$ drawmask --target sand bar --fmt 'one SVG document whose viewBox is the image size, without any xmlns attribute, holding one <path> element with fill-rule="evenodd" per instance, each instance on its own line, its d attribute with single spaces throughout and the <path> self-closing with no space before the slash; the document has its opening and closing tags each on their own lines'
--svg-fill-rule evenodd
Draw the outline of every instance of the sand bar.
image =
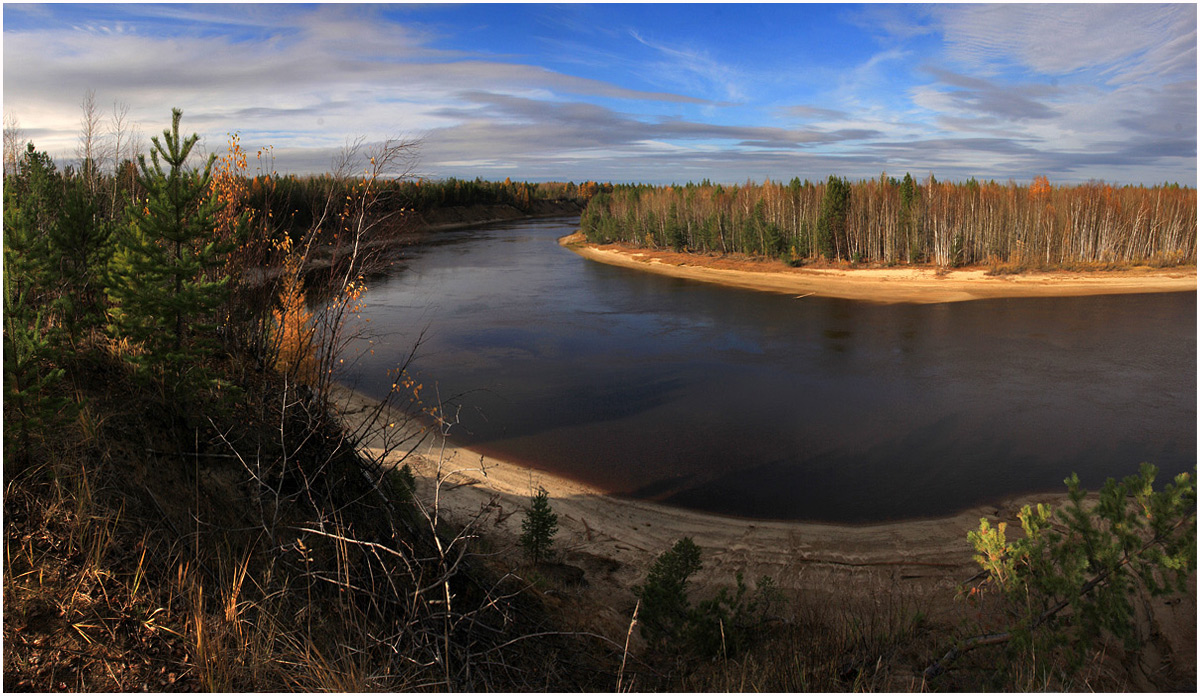
<svg viewBox="0 0 1200 696">
<path fill-rule="evenodd" d="M 682 278 L 742 288 L 790 294 L 800 297 L 817 296 L 886 303 L 942 303 L 1006 297 L 1038 297 L 1197 291 L 1197 274 L 1195 265 L 1162 269 L 1139 267 L 1126 270 L 1083 272 L 1072 271 L 1030 272 L 1012 275 L 989 275 L 987 268 L 940 269 L 928 267 L 864 268 L 793 268 L 776 261 L 743 260 L 733 261 L 725 257 L 633 248 L 625 245 L 590 245 L 579 232 L 558 240 L 562 245 L 586 258 L 602 263 Z"/>
</svg>

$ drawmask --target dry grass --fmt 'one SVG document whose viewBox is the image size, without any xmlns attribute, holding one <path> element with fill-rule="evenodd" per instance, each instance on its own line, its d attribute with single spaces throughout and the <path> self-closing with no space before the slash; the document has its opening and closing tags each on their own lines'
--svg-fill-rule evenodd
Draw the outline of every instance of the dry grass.
<svg viewBox="0 0 1200 696">
<path fill-rule="evenodd" d="M 140 690 L 271 691 L 526 690 L 567 683 L 584 689 L 612 667 L 596 665 L 610 656 L 559 630 L 530 585 L 509 576 L 502 560 L 478 557 L 474 529 L 437 520 L 437 510 L 405 503 L 357 453 L 330 413 L 310 398 L 282 398 L 281 385 L 271 377 L 248 386 L 234 404 L 207 397 L 190 404 L 168 403 L 111 359 L 90 354 L 71 367 L 66 385 L 87 402 L 75 421 L 60 424 L 39 441 L 35 466 L 20 472 L 5 468 L 4 683 L 6 690 L 136 691 Z"/>
</svg>

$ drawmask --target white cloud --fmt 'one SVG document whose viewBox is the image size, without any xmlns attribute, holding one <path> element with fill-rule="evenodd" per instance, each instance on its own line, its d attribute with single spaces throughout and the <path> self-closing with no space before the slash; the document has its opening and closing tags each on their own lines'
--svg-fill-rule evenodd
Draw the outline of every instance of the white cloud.
<svg viewBox="0 0 1200 696">
<path fill-rule="evenodd" d="M 660 83 L 667 85 L 683 85 L 688 93 L 711 93 L 715 90 L 723 99 L 736 102 L 747 98 L 743 87 L 748 81 L 741 71 L 714 59 L 706 51 L 693 48 L 672 46 L 645 38 L 639 32 L 631 30 L 629 34 L 638 42 L 662 55 L 665 59 L 645 67 L 649 72 L 654 73 Z"/>
<path fill-rule="evenodd" d="M 545 98 L 557 94 L 657 102 L 701 102 L 689 97 L 629 89 L 607 82 L 568 75 L 534 65 L 480 59 L 467 52 L 433 49 L 434 34 L 422 28 L 387 22 L 338 6 L 325 6 L 286 22 L 266 20 L 262 6 L 229 15 L 228 22 L 263 30 L 266 36 L 239 42 L 220 32 L 194 30 L 152 35 L 145 31 L 115 31 L 100 23 L 73 29 L 41 29 L 5 32 L 5 109 L 48 136 L 36 144 L 60 158 L 73 151 L 80 97 L 93 88 L 101 105 L 115 100 L 130 104 L 130 117 L 145 130 L 155 134 L 167 123 L 172 106 L 184 109 L 184 128 L 222 142 L 228 130 L 242 130 L 246 144 L 271 144 L 270 138 L 286 136 L 291 144 L 333 148 L 349 134 L 381 139 L 397 132 L 422 133 L 460 123 L 437 113 L 464 91 L 485 89 Z M 206 9 L 155 6 L 147 9 L 162 17 L 190 22 L 212 22 L 215 16 Z"/>
<path fill-rule="evenodd" d="M 590 178 L 661 181 L 707 178 L 731 182 L 756 177 L 877 176 L 879 171 L 1028 178 L 1050 172 L 1057 180 L 1105 178 L 1195 181 L 1195 7 L 957 6 L 867 8 L 856 16 L 889 36 L 846 71 L 818 62 L 798 66 L 795 73 L 723 64 L 712 47 L 649 39 L 643 31 L 620 35 L 624 56 L 610 42 L 593 45 L 567 34 L 558 50 L 590 66 L 605 65 L 614 80 L 591 79 L 538 64 L 442 47 L 454 43 L 426 25 L 385 21 L 375 8 L 329 6 L 286 13 L 269 6 L 152 5 L 137 19 L 78 21 L 79 29 L 51 29 L 53 21 L 5 32 L 5 108 L 14 112 L 38 145 L 58 157 L 73 158 L 81 96 L 95 88 L 100 105 L 125 101 L 144 132 L 157 134 L 168 122 L 171 106 L 184 108 L 184 129 L 201 132 L 210 151 L 223 150 L 226 131 L 239 129 L 246 147 L 273 144 L 282 171 L 322 171 L 347 136 L 425 135 L 422 169 L 434 175 Z M 661 84 L 663 93 L 634 90 L 625 85 Z M 763 105 L 751 97 L 768 94 L 775 101 Z"/>
<path fill-rule="evenodd" d="M 1064 4 L 938 5 L 934 12 L 940 17 L 949 59 L 983 70 L 995 69 L 1007 64 L 1019 64 L 1046 75 L 1063 75 L 1088 70 L 1106 71 L 1117 81 L 1151 71 L 1178 70 L 1190 44 L 1194 68 L 1196 5 L 1104 4 Z"/>
</svg>

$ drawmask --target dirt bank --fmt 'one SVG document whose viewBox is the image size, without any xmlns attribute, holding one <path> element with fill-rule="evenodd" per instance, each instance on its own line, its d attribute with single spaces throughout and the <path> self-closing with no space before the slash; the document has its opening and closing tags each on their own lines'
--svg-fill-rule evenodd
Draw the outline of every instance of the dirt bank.
<svg viewBox="0 0 1200 696">
<path fill-rule="evenodd" d="M 599 262 L 677 277 L 743 288 L 806 296 L 819 296 L 887 303 L 941 303 L 1005 297 L 1036 297 L 1197 291 L 1196 266 L 1159 269 L 1144 267 L 1115 271 L 1087 271 L 1029 272 L 1011 275 L 989 275 L 986 268 L 939 269 L 927 267 L 881 268 L 791 268 L 778 261 L 744 259 L 633 248 L 623 245 L 589 245 L 579 232 L 559 240 L 562 245 L 585 257 Z"/>
<path fill-rule="evenodd" d="M 954 601 L 957 586 L 977 572 L 966 533 L 978 527 L 981 516 L 1019 528 L 1016 512 L 1022 504 L 1038 502 L 1061 504 L 1066 496 L 1025 497 L 943 518 L 858 526 L 740 519 L 695 512 L 649 502 L 609 496 L 594 488 L 547 472 L 520 466 L 436 441 L 420 448 L 405 460 L 415 471 L 424 499 L 431 500 L 435 479 L 443 478 L 439 503 L 442 513 L 460 521 L 478 516 L 486 533 L 514 545 L 531 493 L 541 486 L 549 492 L 560 526 L 554 545 L 566 563 L 584 569 L 590 606 L 601 607 L 588 619 L 618 633 L 627 625 L 634 602 L 631 588 L 642 581 L 655 557 L 685 535 L 692 538 L 703 551 L 703 567 L 693 580 L 699 595 L 730 584 L 738 571 L 751 581 L 763 575 L 771 576 L 778 586 L 809 601 L 826 601 L 842 607 L 851 602 L 898 602 L 954 626 L 964 607 Z M 1144 630 L 1159 637 L 1161 657 L 1195 673 L 1195 580 L 1188 598 L 1153 601 Z M 339 387 L 337 401 L 348 424 L 359 427 L 379 402 Z M 380 454 L 386 427 L 365 428 L 364 451 Z"/>
</svg>

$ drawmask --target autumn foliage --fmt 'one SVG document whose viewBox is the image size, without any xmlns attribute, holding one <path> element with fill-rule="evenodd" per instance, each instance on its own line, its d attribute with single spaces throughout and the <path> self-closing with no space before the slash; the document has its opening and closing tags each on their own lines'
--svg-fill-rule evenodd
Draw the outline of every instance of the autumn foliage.
<svg viewBox="0 0 1200 696">
<path fill-rule="evenodd" d="M 306 384 L 315 384 L 319 375 L 319 367 L 314 343 L 315 331 L 312 314 L 307 305 L 306 295 L 303 289 L 301 269 L 304 258 L 293 249 L 289 238 L 284 237 L 278 246 L 285 256 L 278 294 L 278 306 L 273 312 L 276 351 L 275 366 L 278 371 Z"/>
<path fill-rule="evenodd" d="M 691 251 L 776 256 L 798 264 L 822 257 L 888 265 L 926 263 L 944 266 L 997 263 L 1049 268 L 1077 265 L 1136 264 L 1170 265 L 1196 262 L 1197 198 L 1194 188 L 1174 186 L 1114 186 L 1098 182 L 1070 186 L 1054 185 L 1043 175 L 1024 187 L 1014 182 L 939 182 L 931 175 L 922 183 L 906 175 L 902 181 L 884 176 L 854 183 L 832 176 L 827 182 L 792 181 L 786 185 L 770 181 L 727 187 L 706 183 L 664 187 L 625 185 L 592 197 L 582 218 L 581 229 L 592 243 L 624 242 L 654 248 L 680 247 Z"/>
</svg>

